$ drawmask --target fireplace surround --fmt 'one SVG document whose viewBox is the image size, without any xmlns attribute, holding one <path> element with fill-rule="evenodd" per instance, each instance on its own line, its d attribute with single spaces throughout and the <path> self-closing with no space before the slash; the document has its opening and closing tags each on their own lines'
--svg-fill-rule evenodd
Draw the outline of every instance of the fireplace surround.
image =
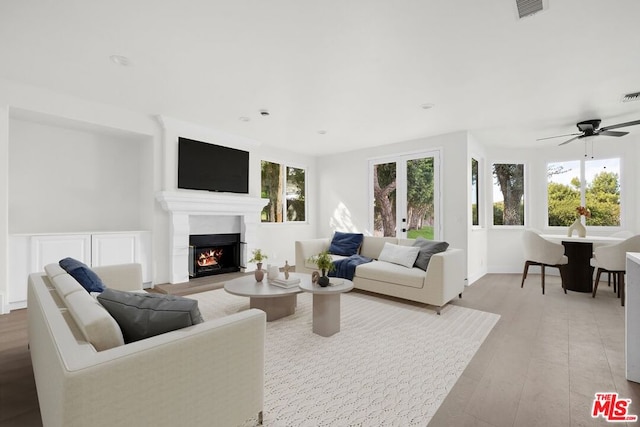
<svg viewBox="0 0 640 427">
<path fill-rule="evenodd" d="M 246 195 L 236 195 L 189 191 L 164 191 L 157 194 L 156 198 L 163 208 L 170 213 L 169 236 L 169 267 L 170 283 L 183 283 L 189 281 L 189 237 L 192 233 L 190 229 L 190 216 L 236 216 L 240 218 L 240 241 L 246 243 L 241 248 L 241 259 L 247 259 L 246 254 L 259 247 L 258 236 L 258 229 L 260 222 L 260 213 L 264 206 L 268 203 L 268 199 L 253 197 Z"/>
</svg>

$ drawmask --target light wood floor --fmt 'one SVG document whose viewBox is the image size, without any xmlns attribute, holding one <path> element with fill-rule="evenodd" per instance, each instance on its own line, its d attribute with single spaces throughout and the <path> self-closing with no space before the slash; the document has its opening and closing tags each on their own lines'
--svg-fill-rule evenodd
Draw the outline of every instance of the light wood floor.
<svg viewBox="0 0 640 427">
<path fill-rule="evenodd" d="M 430 427 L 449 426 L 575 426 L 608 425 L 602 420 L 594 420 L 589 416 L 595 392 L 618 392 L 621 397 L 632 399 L 631 414 L 640 414 L 640 385 L 625 380 L 624 337 L 624 310 L 610 288 L 602 283 L 594 300 L 591 295 L 572 292 L 564 295 L 558 278 L 548 277 L 546 295 L 541 295 L 539 275 L 530 275 L 522 290 L 519 275 L 487 275 L 466 290 L 462 299 L 456 299 L 453 304 L 500 314 L 501 318 L 468 366 L 430 423 Z M 9 314 L 0 316 L 0 426 L 41 426 L 38 404 L 27 345 L 26 310 L 17 310 Z"/>
<path fill-rule="evenodd" d="M 601 419 L 591 419 L 591 406 L 596 392 L 618 392 L 621 397 L 632 399 L 631 414 L 640 415 L 640 384 L 625 380 L 624 308 L 606 283 L 601 282 L 595 299 L 589 294 L 570 292 L 563 294 L 559 278 L 547 276 L 546 291 L 542 296 L 539 275 L 529 275 L 522 290 L 520 286 L 521 275 L 487 275 L 464 292 L 463 299 L 454 301 L 454 304 L 500 314 L 501 318 L 472 360 L 430 423 L 430 427 L 443 426 L 573 426 L 612 425 Z"/>
</svg>

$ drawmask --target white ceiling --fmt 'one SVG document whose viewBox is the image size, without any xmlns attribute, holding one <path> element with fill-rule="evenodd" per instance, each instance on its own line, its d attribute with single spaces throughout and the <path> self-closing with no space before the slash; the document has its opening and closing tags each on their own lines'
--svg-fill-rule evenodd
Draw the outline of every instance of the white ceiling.
<svg viewBox="0 0 640 427">
<path fill-rule="evenodd" d="M 350 150 L 469 129 L 483 143 L 499 146 L 554 146 L 563 139 L 537 142 L 536 138 L 576 132 L 575 122 L 600 117 L 604 126 L 640 118 L 640 102 L 621 103 L 622 94 L 640 91 L 640 0 L 548 0 L 548 10 L 518 21 L 515 0 L 322 0 L 190 0 L 184 1 L 152 0 L 7 0 L 0 2 L 0 77 L 150 114 L 161 114 L 308 154 Z M 126 68 L 115 64 L 108 57 L 115 54 L 127 56 L 132 64 Z M 270 117 L 260 117 L 259 109 L 269 109 Z M 436 104 L 431 110 L 421 109 L 424 103 Z M 640 127 L 621 129 L 640 133 Z"/>
</svg>

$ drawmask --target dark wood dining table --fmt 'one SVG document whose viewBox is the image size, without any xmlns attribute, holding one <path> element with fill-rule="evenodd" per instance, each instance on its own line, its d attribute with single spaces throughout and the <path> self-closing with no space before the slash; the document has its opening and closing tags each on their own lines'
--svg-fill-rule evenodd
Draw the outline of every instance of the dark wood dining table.
<svg viewBox="0 0 640 427">
<path fill-rule="evenodd" d="M 565 254 L 568 258 L 568 263 L 563 278 L 565 289 L 577 292 L 591 293 L 593 289 L 593 274 L 594 268 L 590 265 L 590 261 L 593 256 L 593 250 L 595 246 L 613 244 L 625 240 L 622 238 L 607 236 L 589 236 L 583 237 L 560 235 L 543 234 L 540 236 L 552 242 L 564 244 L 565 250 Z"/>
</svg>

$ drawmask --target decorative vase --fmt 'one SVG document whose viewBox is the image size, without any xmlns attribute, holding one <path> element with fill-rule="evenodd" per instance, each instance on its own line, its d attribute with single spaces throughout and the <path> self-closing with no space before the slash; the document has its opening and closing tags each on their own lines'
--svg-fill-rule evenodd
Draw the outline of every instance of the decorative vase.
<svg viewBox="0 0 640 427">
<path fill-rule="evenodd" d="M 580 237 L 586 237 L 586 229 L 584 225 L 583 225 L 581 221 L 581 217 L 578 217 L 574 222 L 569 228 L 568 231 L 567 236 L 570 237 L 572 236 L 574 229 L 577 233 L 579 238 Z"/>
<path fill-rule="evenodd" d="M 330 283 L 330 279 L 326 276 L 326 270 L 323 269 L 322 272 L 322 276 L 318 278 L 318 285 L 322 287 L 327 287 L 329 284 Z"/>
<path fill-rule="evenodd" d="M 262 263 L 257 263 L 257 268 L 254 272 L 254 275 L 257 282 L 261 282 L 263 280 L 264 276 L 264 270 L 262 270 Z"/>
</svg>

